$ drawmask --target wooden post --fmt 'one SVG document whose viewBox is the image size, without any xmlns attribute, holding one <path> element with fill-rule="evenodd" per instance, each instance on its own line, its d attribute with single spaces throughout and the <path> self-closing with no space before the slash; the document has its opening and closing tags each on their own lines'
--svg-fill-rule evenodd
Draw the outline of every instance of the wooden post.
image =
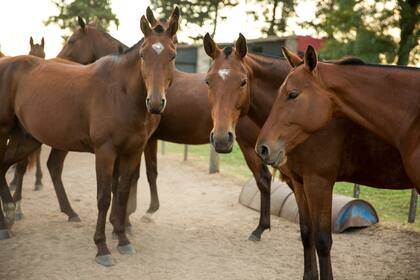
<svg viewBox="0 0 420 280">
<path fill-rule="evenodd" d="M 415 188 L 413 188 L 411 194 L 410 204 L 409 208 L 408 223 L 414 223 L 415 221 L 417 205 L 418 196 L 417 192 Z"/>
<path fill-rule="evenodd" d="M 164 141 L 160 141 L 161 143 L 161 154 L 164 155 L 165 153 L 165 142 Z"/>
<path fill-rule="evenodd" d="M 188 157 L 188 145 L 184 145 L 184 161 L 187 161 Z"/>
<path fill-rule="evenodd" d="M 353 194 L 354 198 L 359 198 L 360 196 L 360 185 L 358 184 L 354 184 L 354 190 Z"/>
<path fill-rule="evenodd" d="M 214 149 L 212 145 L 210 145 L 210 156 L 209 173 L 211 174 L 220 172 L 219 171 L 219 155 Z"/>
</svg>

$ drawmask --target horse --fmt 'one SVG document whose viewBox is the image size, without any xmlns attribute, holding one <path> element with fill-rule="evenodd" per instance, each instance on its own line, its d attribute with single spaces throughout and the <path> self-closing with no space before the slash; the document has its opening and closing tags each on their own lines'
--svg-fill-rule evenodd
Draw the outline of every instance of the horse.
<svg viewBox="0 0 420 280">
<path fill-rule="evenodd" d="M 157 178 L 157 140 L 162 140 L 182 144 L 196 145 L 209 143 L 209 136 L 212 126 L 210 108 L 207 96 L 207 88 L 203 81 L 206 74 L 187 73 L 175 70 L 173 82 L 167 93 L 168 103 L 165 110 L 161 115 L 161 119 L 157 129 L 148 141 L 144 151 L 147 174 L 151 196 L 150 206 L 145 217 L 148 218 L 159 209 L 159 201 L 156 182 Z M 261 215 L 257 228 L 250 233 L 249 240 L 259 241 L 264 231 L 270 228 L 270 195 L 271 173 L 262 163 L 254 151 L 255 142 L 259 131 L 253 121 L 248 118 L 242 118 L 239 123 L 237 133 L 239 146 L 261 192 Z M 79 60 L 83 57 L 95 57 L 94 53 L 98 53 L 98 49 L 111 37 L 102 32 L 88 38 L 92 32 L 86 32 L 86 36 L 76 36 L 79 43 L 65 46 L 67 56 Z M 61 151 L 56 152 L 52 151 L 51 156 L 60 152 L 61 156 L 53 157 L 57 160 L 48 160 L 47 164 L 52 175 L 53 182 L 57 181 L 61 191 L 57 191 L 60 207 L 68 216 L 70 221 L 79 221 L 80 219 L 70 206 L 61 179 L 61 175 L 66 153 Z M 136 191 L 136 184 L 132 185 L 130 192 L 130 201 L 127 216 L 135 211 Z M 149 8 L 146 13 L 148 21 L 153 25 L 160 21 L 155 19 L 152 12 Z M 88 43 L 88 40 L 100 41 L 100 43 Z M 279 85 L 275 85 L 271 90 L 276 91 Z M 79 47 L 86 42 L 86 47 Z M 183 110 L 186 106 L 190 110 Z M 126 223 L 130 225 L 128 217 Z M 96 46 L 90 49 L 90 45 Z M 263 74 L 268 76 L 268 72 Z"/>
<path fill-rule="evenodd" d="M 412 184 L 404 172 L 399 154 L 395 149 L 367 131 L 347 121 L 345 124 L 351 133 L 344 134 L 342 129 L 336 129 L 338 125 L 344 124 L 345 120 L 339 120 L 337 124 L 333 125 L 326 131 L 321 133 L 307 144 L 299 146 L 293 154 L 288 155 L 287 165 L 289 177 L 284 173 L 285 167 L 282 167 L 282 175 L 295 194 L 299 208 L 300 218 L 301 235 L 305 250 L 305 279 L 314 279 L 318 277 L 313 236 L 314 232 L 309 214 L 308 202 L 304 195 L 303 188 L 309 188 L 313 192 L 320 191 L 320 187 L 328 189 L 323 182 L 327 182 L 331 193 L 335 181 L 346 181 L 373 186 L 388 184 L 391 188 L 402 189 Z M 257 93 L 253 92 L 255 78 L 254 73 L 264 71 L 272 72 L 274 63 L 287 64 L 283 59 L 276 62 L 271 58 L 263 58 L 268 63 L 260 65 L 266 69 L 259 70 L 254 60 L 260 56 L 247 53 L 245 38 L 240 35 L 234 48 L 219 49 L 210 36 L 205 35 L 205 43 L 207 54 L 215 60 L 209 70 L 207 81 L 209 85 L 209 96 L 212 101 L 215 121 L 213 138 L 222 133 L 220 128 L 225 126 L 225 130 L 237 128 L 243 117 L 236 122 L 233 116 L 244 115 L 250 116 L 263 125 L 270 112 L 270 108 L 277 95 L 277 91 L 262 90 Z M 324 177 L 326 167 L 335 167 L 334 176 Z M 268 75 L 263 75 L 260 83 L 265 85 L 269 84 L 272 78 Z M 320 143 L 324 143 L 328 139 L 333 139 L 334 143 L 319 150 Z M 313 183 L 308 182 L 315 173 L 318 178 L 323 178 L 321 186 L 319 180 Z M 240 86 L 245 79 L 247 84 L 246 89 Z M 331 213 L 328 220 L 323 221 L 331 223 Z M 282 76 L 280 83 L 284 82 L 285 76 Z M 373 167 L 366 171 L 365 166 Z M 322 245 L 322 238 L 317 243 Z"/>
<path fill-rule="evenodd" d="M 42 180 L 43 175 L 40 160 L 41 147 L 31 155 L 33 158 L 29 159 L 30 164 L 36 162 L 36 172 L 35 174 L 36 178 L 34 190 L 37 191 L 41 190 L 43 185 Z M 36 57 L 45 58 L 45 53 L 44 51 L 45 41 L 43 36 L 40 44 L 35 44 L 33 39 L 31 35 L 29 42 L 30 44 L 30 48 L 29 55 L 38 56 Z M 16 167 L 13 179 L 9 184 L 11 189 L 12 190 L 16 189 L 17 181 L 20 178 L 19 173 L 26 171 L 26 163 L 24 171 L 22 168 L 23 164 L 19 165 L 19 163 Z M 22 218 L 22 212 L 16 211 L 16 218 L 17 220 Z M 29 168 L 30 170 L 30 165 Z"/>
<path fill-rule="evenodd" d="M 0 157 L 4 162 L 0 170 L 2 177 L 2 191 L 8 188 L 3 175 L 12 162 L 24 157 L 41 143 L 45 143 L 60 150 L 95 153 L 98 193 L 98 218 L 94 240 L 97 247 L 96 263 L 106 266 L 114 265 L 113 260 L 106 243 L 105 230 L 106 215 L 111 201 L 111 190 L 114 194 L 115 218 L 111 220 L 118 238 L 118 251 L 123 254 L 131 254 L 136 251 L 126 236 L 124 224 L 129 188 L 138 171 L 141 153 L 150 135 L 156 128 L 159 121 L 159 114 L 164 110 L 166 103 L 165 95 L 173 77 L 175 50 L 174 37 L 178 29 L 179 12 L 177 8 L 166 31 L 160 24 L 152 29 L 144 15 L 139 24 L 145 37 L 122 54 L 107 56 L 87 66 L 82 66 L 51 61 L 43 61 L 33 56 L 20 56 L 2 60 L 0 64 L 1 95 L 0 110 Z M 14 138 L 14 129 L 20 125 L 31 137 Z M 15 118 L 19 121 L 17 125 Z"/>
<path fill-rule="evenodd" d="M 86 24 L 83 18 L 79 16 L 77 20 L 80 27 L 71 35 L 54 61 L 58 61 L 69 64 L 68 60 L 82 64 L 89 64 L 106 55 L 114 53 L 120 53 L 128 47 L 104 31 L 93 22 Z M 66 194 L 61 176 L 65 159 L 68 152 L 52 148 L 47 162 L 47 166 L 50 173 L 61 211 L 67 215 L 69 222 L 80 222 L 81 220 L 78 214 L 74 211 Z M 13 198 L 16 204 L 16 219 L 21 219 L 23 215 L 21 203 L 22 195 L 22 187 L 23 177 L 27 168 L 28 162 L 30 165 L 31 157 L 17 164 L 14 182 L 18 182 Z M 136 205 L 136 190 L 137 182 L 133 182 L 130 192 L 127 216 L 127 230 L 131 229 L 129 219 L 129 215 L 135 211 Z M 146 16 L 152 27 L 161 25 L 167 30 L 168 24 L 171 20 L 157 19 L 154 16 L 149 6 L 146 11 Z M 174 39 L 176 42 L 176 34 Z"/>
<path fill-rule="evenodd" d="M 346 59 L 330 63 L 320 63 L 322 70 L 312 68 L 316 62 L 313 49 L 309 47 L 304 60 L 295 54 L 285 49 L 282 51 L 293 69 L 282 86 L 268 118 L 260 133 L 256 147 L 256 151 L 265 162 L 280 168 L 285 178 L 293 187 L 299 209 L 301 233 L 304 250 L 304 279 L 318 279 L 318 272 L 315 251 L 318 255 L 321 279 L 333 279 L 330 251 L 332 246 L 331 223 L 332 191 L 336 181 L 346 181 L 383 189 L 405 189 L 419 187 L 406 170 L 404 159 L 399 150 L 379 136 L 353 120 L 346 118 L 334 118 L 323 128 L 312 126 L 311 121 L 318 122 L 324 118 L 322 106 L 328 101 L 318 101 L 312 105 L 312 95 L 320 95 L 327 94 L 334 102 L 345 96 L 351 95 L 346 91 L 354 89 L 348 83 L 357 86 L 360 95 L 365 97 L 368 93 L 369 82 L 365 78 L 359 81 L 362 76 L 371 78 L 374 85 L 378 87 L 378 80 L 386 76 L 391 77 L 389 73 L 406 72 L 400 78 L 419 75 L 414 69 L 374 65 L 367 65 L 357 59 Z M 341 110 L 349 101 L 336 103 L 332 116 L 345 114 Z M 380 95 L 388 95 L 394 91 L 389 88 L 382 88 Z M 368 109 L 362 104 L 357 111 L 361 112 Z M 366 75 L 366 72 L 379 71 L 380 73 Z M 324 72 L 324 67 L 329 70 L 334 68 L 334 72 Z M 330 87 L 338 91 L 330 92 L 325 87 Z M 284 135 L 293 136 L 285 142 Z M 290 148 L 282 152 L 283 144 Z M 410 90 L 404 90 L 404 94 L 409 94 Z M 306 110 L 303 114 L 296 110 Z M 308 134 L 302 138 L 301 132 Z M 346 78 L 339 77 L 345 73 Z M 389 83 L 382 80 L 385 86 Z M 410 82 L 411 87 L 416 83 Z"/>
</svg>

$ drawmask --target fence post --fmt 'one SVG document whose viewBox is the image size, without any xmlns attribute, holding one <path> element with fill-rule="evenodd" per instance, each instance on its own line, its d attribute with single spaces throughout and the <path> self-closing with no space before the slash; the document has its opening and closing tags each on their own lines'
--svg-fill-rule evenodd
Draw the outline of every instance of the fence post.
<svg viewBox="0 0 420 280">
<path fill-rule="evenodd" d="M 354 184 L 354 188 L 353 195 L 354 198 L 359 198 L 360 196 L 360 185 L 358 184 Z"/>
<path fill-rule="evenodd" d="M 412 190 L 410 202 L 408 219 L 408 223 L 414 223 L 415 221 L 416 214 L 417 204 L 418 195 L 416 190 L 414 187 Z"/>
<path fill-rule="evenodd" d="M 220 172 L 219 171 L 219 155 L 214 149 L 212 145 L 210 145 L 210 156 L 209 173 L 211 174 Z"/>
<path fill-rule="evenodd" d="M 188 145 L 184 145 L 184 161 L 187 161 L 188 157 Z"/>
<path fill-rule="evenodd" d="M 161 143 L 161 154 L 164 155 L 165 153 L 165 142 L 164 141 L 160 141 Z"/>
</svg>

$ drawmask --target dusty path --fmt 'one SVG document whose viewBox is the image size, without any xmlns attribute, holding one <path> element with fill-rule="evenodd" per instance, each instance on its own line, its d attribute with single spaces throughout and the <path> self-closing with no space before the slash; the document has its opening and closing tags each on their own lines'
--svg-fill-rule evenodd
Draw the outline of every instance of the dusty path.
<svg viewBox="0 0 420 280">
<path fill-rule="evenodd" d="M 139 209 L 132 217 L 134 232 L 131 239 L 137 250 L 135 256 L 121 256 L 115 248 L 116 241 L 111 240 L 111 227 L 107 225 L 108 243 L 117 263 L 115 267 L 105 268 L 95 264 L 94 257 L 96 250 L 92 239 L 96 220 L 96 188 L 92 155 L 71 153 L 67 159 L 64 174 L 64 182 L 73 207 L 82 219 L 82 223 L 68 223 L 64 215 L 60 213 L 51 182 L 45 168 L 45 188 L 39 192 L 32 191 L 34 178 L 32 174 L 25 179 L 23 208 L 26 218 L 13 226 L 14 238 L 0 242 L 0 279 L 90 279 L 151 279 L 155 280 L 172 279 L 241 279 L 302 279 L 303 255 L 298 226 L 276 217 L 272 217 L 272 231 L 265 234 L 262 241 L 258 243 L 247 241 L 248 235 L 258 223 L 258 213 L 241 206 L 237 202 L 242 182 L 234 178 L 221 175 L 208 175 L 204 166 L 194 166 L 193 162 L 185 163 L 173 156 L 160 157 L 158 183 L 161 200 L 161 209 L 153 216 L 154 223 L 144 223 L 141 218 L 149 202 L 148 188 L 143 171 L 139 189 Z M 365 230 L 334 236 L 333 259 L 335 279 L 420 279 L 420 233 L 397 225 L 383 224 Z M 45 162 L 48 149 L 44 149 L 43 158 Z"/>
</svg>

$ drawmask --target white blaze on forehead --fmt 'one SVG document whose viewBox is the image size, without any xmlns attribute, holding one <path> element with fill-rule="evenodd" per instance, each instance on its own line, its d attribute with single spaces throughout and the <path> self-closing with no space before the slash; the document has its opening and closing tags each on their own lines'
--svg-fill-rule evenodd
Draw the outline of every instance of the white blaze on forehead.
<svg viewBox="0 0 420 280">
<path fill-rule="evenodd" d="M 159 42 L 155 43 L 152 46 L 152 47 L 157 54 L 160 55 L 160 53 L 164 50 L 164 46 Z"/>
<path fill-rule="evenodd" d="M 218 72 L 219 75 L 224 81 L 229 74 L 230 72 L 230 69 L 220 69 Z"/>
</svg>

